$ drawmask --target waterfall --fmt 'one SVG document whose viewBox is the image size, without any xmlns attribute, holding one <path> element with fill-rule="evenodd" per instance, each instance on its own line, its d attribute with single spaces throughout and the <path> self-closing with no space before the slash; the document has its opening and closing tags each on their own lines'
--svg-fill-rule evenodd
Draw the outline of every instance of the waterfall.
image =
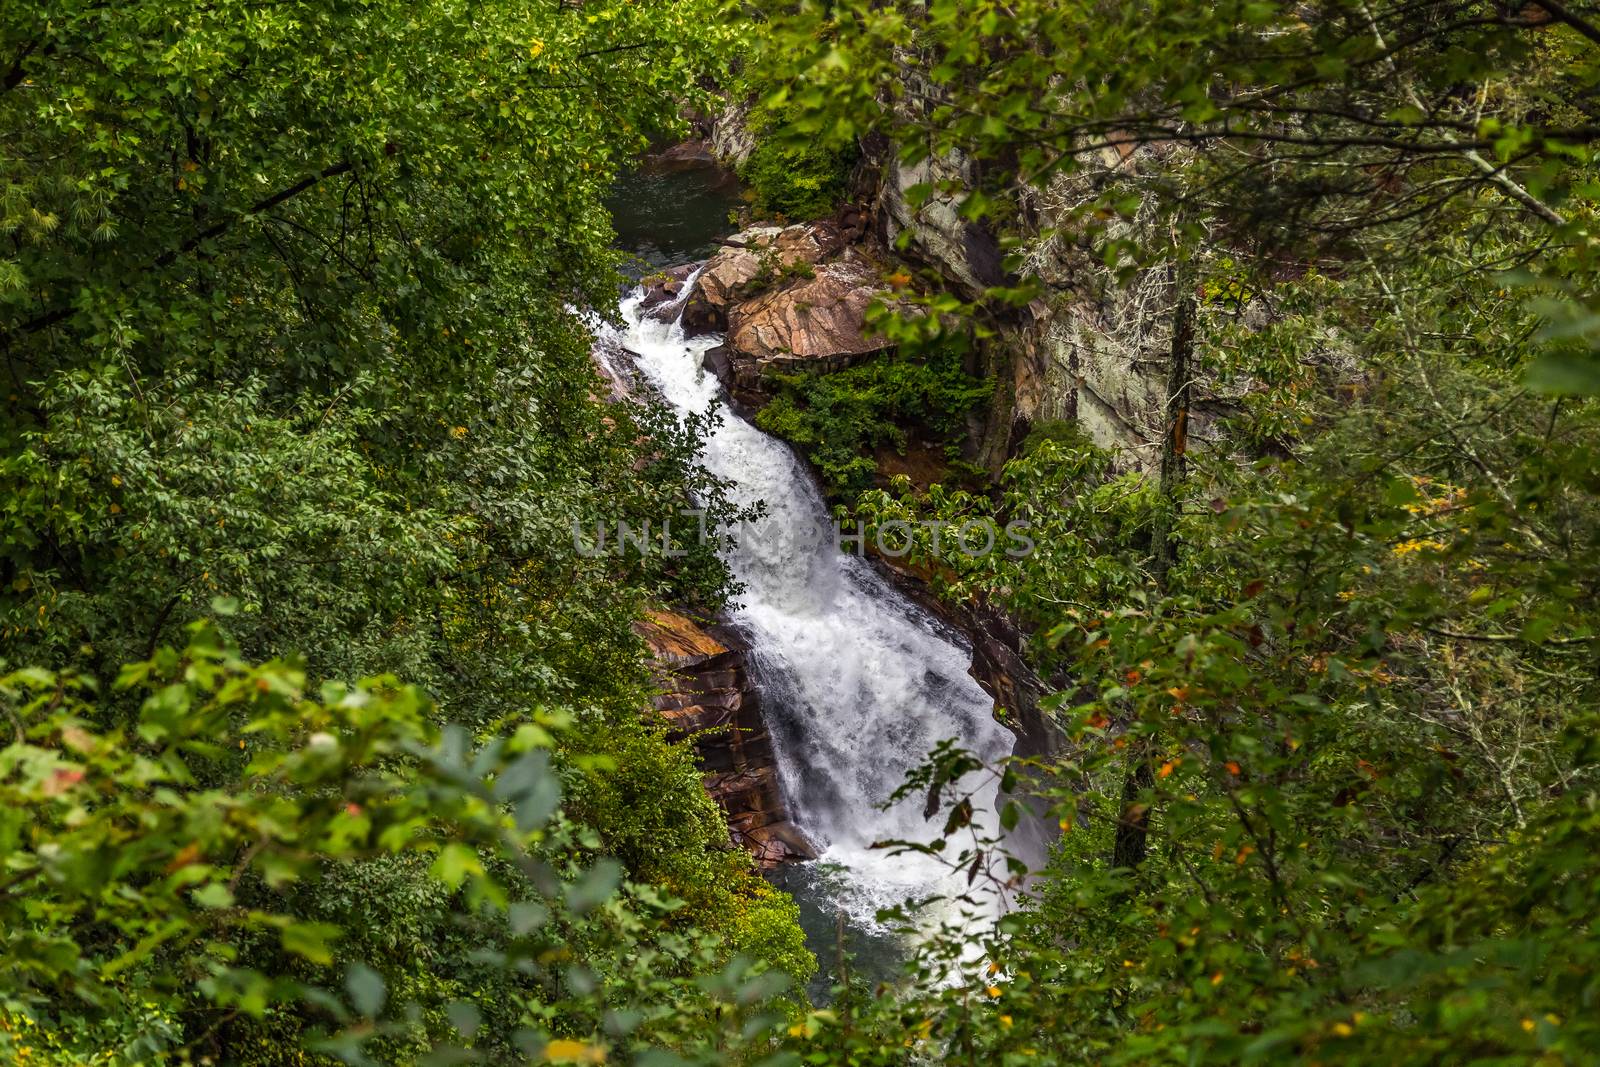
<svg viewBox="0 0 1600 1067">
<path fill-rule="evenodd" d="M 745 591 L 729 617 L 748 637 L 789 814 L 821 851 L 820 861 L 842 867 L 833 903 L 862 928 L 872 929 L 876 910 L 916 897 L 964 892 L 967 883 L 930 858 L 873 849 L 873 842 L 888 839 L 929 840 L 943 826 L 924 819 L 922 797 L 908 799 L 885 811 L 879 809 L 940 740 L 954 738 L 989 763 L 1009 753 L 1012 737 L 991 718 L 992 702 L 967 673 L 969 654 L 947 628 L 896 590 L 865 559 L 837 551 L 831 515 L 805 466 L 786 444 L 762 432 L 723 405 L 720 383 L 702 368 L 702 354 L 722 340 L 715 336 L 686 338 L 680 325 L 642 314 L 639 289 L 621 302 L 622 329 L 602 325 L 603 340 L 634 354 L 637 368 L 671 406 L 684 414 L 721 406 L 722 421 L 705 444 L 704 464 L 730 483 L 730 495 L 740 505 L 764 504 L 765 516 L 744 529 L 725 560 Z M 993 787 L 977 806 L 982 824 L 994 825 Z"/>
</svg>

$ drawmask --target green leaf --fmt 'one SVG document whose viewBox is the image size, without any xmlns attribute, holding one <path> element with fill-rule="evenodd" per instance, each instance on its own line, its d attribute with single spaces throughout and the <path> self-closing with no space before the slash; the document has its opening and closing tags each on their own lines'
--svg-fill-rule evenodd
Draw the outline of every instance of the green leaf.
<svg viewBox="0 0 1600 1067">
<path fill-rule="evenodd" d="M 339 927 L 329 923 L 319 922 L 291 922 L 282 929 L 280 935 L 283 949 L 317 964 L 330 964 L 333 959 L 330 943 L 340 937 L 342 933 Z"/>
<path fill-rule="evenodd" d="M 381 1013 L 386 997 L 386 987 L 382 976 L 364 963 L 354 962 L 347 969 L 345 984 L 352 1005 L 360 1015 L 366 1018 L 375 1018 Z"/>
<path fill-rule="evenodd" d="M 620 865 L 613 860 L 603 859 L 589 869 L 575 882 L 567 888 L 566 897 L 568 905 L 576 914 L 583 915 L 593 910 L 610 899 L 620 885 L 623 873 Z"/>
<path fill-rule="evenodd" d="M 482 863 L 475 850 L 462 842 L 450 842 L 441 849 L 431 868 L 431 873 L 452 890 L 460 888 L 469 874 L 475 875 L 483 873 Z"/>
<path fill-rule="evenodd" d="M 1525 381 L 1529 388 L 1546 395 L 1567 396 L 1589 396 L 1600 395 L 1600 359 L 1592 355 L 1579 355 L 1567 353 L 1546 353 L 1536 358 L 1528 367 Z"/>
<path fill-rule="evenodd" d="M 464 1040 L 471 1041 L 480 1026 L 481 1016 L 477 1005 L 464 1001 L 454 1001 L 446 1006 L 446 1015 L 451 1025 Z"/>
<path fill-rule="evenodd" d="M 205 885 L 194 892 L 192 898 L 195 902 L 203 907 L 214 909 L 227 908 L 233 906 L 235 899 L 233 893 L 222 883 L 213 882 Z"/>
</svg>

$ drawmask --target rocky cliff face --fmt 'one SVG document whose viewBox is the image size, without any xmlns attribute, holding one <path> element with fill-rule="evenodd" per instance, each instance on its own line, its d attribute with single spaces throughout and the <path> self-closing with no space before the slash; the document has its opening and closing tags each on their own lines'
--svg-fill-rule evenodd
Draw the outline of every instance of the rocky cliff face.
<svg viewBox="0 0 1600 1067">
<path fill-rule="evenodd" d="M 718 160 L 730 167 L 737 168 L 745 163 L 755 148 L 756 138 L 749 121 L 751 106 L 748 102 L 731 101 L 711 120 L 709 134 L 709 145 Z"/>
<path fill-rule="evenodd" d="M 659 610 L 635 627 L 651 652 L 660 692 L 653 701 L 654 711 L 664 717 L 673 740 L 689 740 L 696 748 L 708 792 L 725 811 L 733 843 L 749 850 L 763 867 L 771 867 L 793 859 L 815 857 L 812 848 L 787 817 L 778 786 L 771 743 L 760 714 L 758 694 L 746 672 L 744 647 L 736 634 L 718 627 L 716 632 L 680 614 Z"/>
<path fill-rule="evenodd" d="M 955 151 L 915 164 L 904 164 L 891 144 L 863 143 L 864 218 L 786 227 L 756 227 L 736 236 L 711 260 L 685 316 L 686 327 L 727 332 L 730 340 L 717 368 L 738 394 L 752 394 L 766 369 L 789 369 L 799 363 L 841 367 L 884 346 L 860 327 L 865 306 L 884 292 L 879 282 L 889 271 L 878 248 L 925 267 L 966 299 L 977 299 L 989 287 L 1017 284 L 997 235 L 985 224 L 969 221 L 958 211 L 962 191 L 985 184 L 981 166 Z M 1026 245 L 1023 273 L 1043 283 L 1044 295 L 1025 308 L 1009 312 L 971 369 L 996 381 L 995 401 L 971 429 L 971 460 L 996 473 L 1031 427 L 1045 421 L 1073 421 L 1097 443 L 1122 453 L 1126 464 L 1153 468 L 1164 411 L 1171 318 L 1177 295 L 1170 272 L 1159 266 L 1128 285 L 1114 285 L 1100 260 L 1060 225 L 1074 201 L 1086 195 L 1080 179 L 1064 179 L 1021 204 L 1021 216 L 1038 238 Z M 733 166 L 747 158 L 755 143 L 745 105 L 732 102 L 707 124 L 710 150 Z M 1189 427 L 1190 439 L 1203 445 L 1216 418 L 1230 410 L 1242 386 L 1225 387 L 1201 377 L 1193 383 Z M 1132 153 L 1107 148 L 1098 163 L 1102 173 L 1131 170 L 1172 154 L 1172 146 L 1153 146 Z M 910 195 L 917 186 L 936 190 L 924 199 Z"/>
<path fill-rule="evenodd" d="M 1044 285 L 1044 296 L 1014 314 L 988 345 L 983 370 L 998 381 L 996 398 L 977 437 L 984 443 L 977 461 L 995 471 L 1030 427 L 1044 421 L 1073 421 L 1097 443 L 1122 453 L 1125 464 L 1154 468 L 1164 414 L 1170 325 L 1177 294 L 1171 273 L 1164 266 L 1147 270 L 1130 285 L 1115 285 L 1098 259 L 1056 228 L 1078 192 L 1066 179 L 1022 205 L 1034 231 L 1044 235 L 1026 246 L 1024 272 Z M 908 192 L 915 186 L 932 182 L 935 188 L 969 188 L 979 181 L 973 164 L 954 153 L 914 166 L 904 166 L 887 147 L 881 154 L 874 212 L 884 240 L 904 240 L 908 254 L 931 269 L 963 296 L 976 299 L 986 287 L 1016 283 L 1005 271 L 999 243 L 988 231 L 962 218 L 955 208 L 960 194 L 939 192 L 915 209 Z M 1238 394 L 1196 373 L 1189 426 L 1191 439 L 1203 444 L 1212 424 Z M 1108 151 L 1102 163 L 1107 170 L 1136 166 L 1140 160 Z"/>
</svg>

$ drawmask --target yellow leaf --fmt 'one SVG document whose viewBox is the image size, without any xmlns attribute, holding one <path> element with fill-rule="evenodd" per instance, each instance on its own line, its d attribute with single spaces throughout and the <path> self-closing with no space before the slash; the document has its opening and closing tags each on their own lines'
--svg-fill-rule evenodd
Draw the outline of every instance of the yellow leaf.
<svg viewBox="0 0 1600 1067">
<path fill-rule="evenodd" d="M 606 1058 L 606 1051 L 601 1047 L 574 1040 L 560 1039 L 552 1041 L 545 1046 L 544 1057 L 547 1062 L 562 1062 L 596 1064 L 603 1063 Z"/>
</svg>

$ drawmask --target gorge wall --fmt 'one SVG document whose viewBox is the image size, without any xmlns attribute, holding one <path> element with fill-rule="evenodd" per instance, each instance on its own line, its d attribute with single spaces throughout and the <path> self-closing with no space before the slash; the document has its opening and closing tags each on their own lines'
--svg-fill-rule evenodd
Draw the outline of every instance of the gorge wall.
<svg viewBox="0 0 1600 1067">
<path fill-rule="evenodd" d="M 652 707 L 666 721 L 669 739 L 694 744 L 707 791 L 725 812 L 733 843 L 750 851 L 761 867 L 772 867 L 795 858 L 812 858 L 813 852 L 801 833 L 790 822 L 778 788 L 772 745 L 760 712 L 759 695 L 747 672 L 744 643 L 738 634 L 721 627 L 709 627 L 678 613 L 657 610 L 634 627 L 650 651 L 659 690 Z"/>
<path fill-rule="evenodd" d="M 1115 286 L 1097 256 L 1056 230 L 1074 193 L 1071 182 L 1059 181 L 1045 194 L 1031 194 L 1020 206 L 1026 231 L 1023 272 L 1042 287 L 1042 295 L 1000 321 L 996 336 L 985 344 L 983 371 L 997 380 L 995 399 L 979 432 L 978 462 L 995 472 L 1033 425 L 1054 421 L 1074 422 L 1093 442 L 1119 453 L 1126 464 L 1152 469 L 1159 458 L 1158 442 L 1164 415 L 1172 314 L 1177 294 L 1166 266 L 1144 270 L 1130 286 Z M 976 164 L 954 153 L 908 167 L 888 147 L 879 147 L 872 170 L 879 177 L 869 191 L 881 240 L 927 269 L 964 298 L 978 301 L 987 287 L 1016 285 L 1020 277 L 1005 270 L 1006 254 L 988 226 L 965 219 L 956 208 L 963 191 L 981 186 L 984 178 Z M 1203 377 L 1192 384 L 1196 400 L 1190 416 L 1190 437 L 1204 441 L 1209 423 L 1229 405 L 1221 389 Z M 1102 164 L 1111 169 L 1138 164 L 1107 149 Z M 922 205 L 913 207 L 911 189 L 930 184 L 936 190 Z"/>
<path fill-rule="evenodd" d="M 648 280 L 645 302 L 665 318 L 681 316 L 686 333 L 723 333 L 725 342 L 705 353 L 705 366 L 723 381 L 737 410 L 747 413 L 766 403 L 770 375 L 805 368 L 835 372 L 893 347 L 866 320 L 874 301 L 895 301 L 908 271 L 929 288 L 947 288 L 966 300 L 979 301 L 987 288 L 1018 284 L 995 232 L 960 215 L 958 191 L 982 186 L 986 177 L 975 164 L 954 154 L 912 166 L 901 163 L 889 145 L 866 143 L 856 177 L 854 201 L 831 218 L 788 225 L 753 225 L 726 239 L 707 263 L 669 270 Z M 970 358 L 969 372 L 995 383 L 991 401 L 970 418 L 964 448 L 970 461 L 995 476 L 1035 426 L 1070 422 L 1129 467 L 1155 468 L 1165 413 L 1171 322 L 1177 291 L 1172 272 L 1161 265 L 1144 271 L 1129 285 L 1115 285 L 1098 258 L 1066 236 L 1051 236 L 1076 191 L 1063 182 L 1020 205 L 1029 232 L 1021 270 L 1040 285 L 1040 295 L 1026 306 L 998 311 L 993 331 Z M 714 635 L 680 616 L 658 615 L 642 632 L 660 664 L 663 692 L 655 704 L 676 735 L 695 740 L 712 794 L 727 811 L 734 838 L 766 865 L 805 855 L 807 847 L 784 813 L 757 704 L 744 678 L 735 635 Z M 879 560 L 904 590 L 960 628 L 973 646 L 970 673 L 993 699 L 1024 757 L 1060 751 L 1065 739 L 1039 702 L 1069 680 L 1038 678 L 1027 664 L 1027 635 L 1002 613 L 980 605 L 939 605 L 919 575 L 890 560 Z M 746 109 L 734 107 L 710 120 L 694 153 L 736 166 L 755 142 L 745 125 Z M 1190 438 L 1203 443 L 1211 424 L 1235 398 L 1200 373 L 1192 387 Z M 1111 152 L 1102 162 L 1107 169 L 1139 164 Z M 954 190 L 916 198 L 915 186 Z"/>
</svg>

